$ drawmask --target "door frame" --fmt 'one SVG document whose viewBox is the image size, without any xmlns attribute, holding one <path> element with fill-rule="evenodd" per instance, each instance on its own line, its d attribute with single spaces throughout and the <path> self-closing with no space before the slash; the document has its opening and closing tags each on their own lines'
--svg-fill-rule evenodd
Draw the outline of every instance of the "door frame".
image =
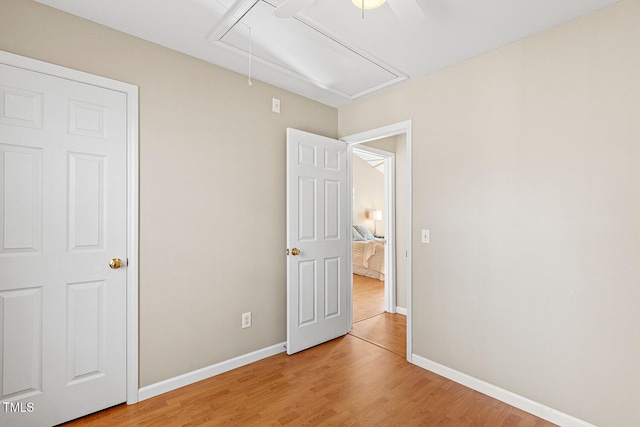
<svg viewBox="0 0 640 427">
<path fill-rule="evenodd" d="M 139 148 L 138 87 L 130 84 L 22 56 L 0 50 L 0 63 L 32 71 L 120 92 L 126 96 L 127 104 L 126 116 L 127 120 L 126 132 L 127 178 L 127 236 L 126 301 L 126 311 L 127 315 L 126 324 L 126 374 L 127 404 L 138 403 L 138 303 L 139 239 L 138 235 L 139 225 L 139 187 L 138 183 L 139 171 Z"/>
<path fill-rule="evenodd" d="M 407 186 L 407 248 L 407 280 L 406 347 L 406 360 L 412 364 L 412 264 L 413 255 L 412 246 L 412 119 L 404 121 L 340 138 L 340 139 L 348 144 L 348 158 L 352 153 L 352 149 L 356 145 L 375 140 L 398 135 L 405 134 L 406 138 L 406 152 L 407 158 L 406 162 Z M 352 175 L 351 164 L 348 164 L 350 169 L 347 178 L 351 189 L 352 186 Z M 349 249 L 348 256 L 349 262 L 351 262 L 351 252 Z M 352 210 L 353 202 L 349 203 L 349 210 Z M 350 299 L 352 302 L 352 293 L 353 289 L 351 286 Z M 350 193 L 350 199 L 353 195 Z"/>
<path fill-rule="evenodd" d="M 386 215 L 384 222 L 384 236 L 386 241 L 385 248 L 384 303 L 385 311 L 392 313 L 397 313 L 397 304 L 396 291 L 397 287 L 396 276 L 396 233 L 395 229 L 396 225 L 395 215 L 395 153 L 389 152 L 372 147 L 355 144 L 349 146 L 352 153 L 348 160 L 353 161 L 353 152 L 359 151 L 377 155 L 384 163 L 384 211 Z M 353 209 L 353 204 L 352 202 L 349 209 Z M 349 170 L 353 171 L 352 164 Z M 353 212 L 351 212 L 351 218 L 353 218 Z"/>
</svg>

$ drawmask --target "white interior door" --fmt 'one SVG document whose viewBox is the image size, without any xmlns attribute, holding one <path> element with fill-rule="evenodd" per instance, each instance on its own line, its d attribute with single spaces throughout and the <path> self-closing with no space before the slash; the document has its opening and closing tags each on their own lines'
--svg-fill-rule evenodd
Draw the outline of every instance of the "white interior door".
<svg viewBox="0 0 640 427">
<path fill-rule="evenodd" d="M 350 273 L 350 224 L 348 217 L 347 164 L 347 145 L 343 142 L 293 129 L 287 129 L 287 243 L 288 247 L 287 268 L 287 353 L 291 354 L 346 334 L 351 328 Z"/>
<path fill-rule="evenodd" d="M 23 426 L 54 425 L 122 402 L 126 400 L 126 182 L 126 98 L 123 93 L 0 64 L 0 400 L 0 426 Z M 122 258 L 122 267 L 118 269 L 108 267 L 112 258 Z"/>
</svg>

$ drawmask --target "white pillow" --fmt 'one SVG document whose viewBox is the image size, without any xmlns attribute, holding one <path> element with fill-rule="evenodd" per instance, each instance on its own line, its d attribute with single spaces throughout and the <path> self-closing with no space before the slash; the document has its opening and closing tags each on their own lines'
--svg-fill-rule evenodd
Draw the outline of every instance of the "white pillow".
<svg viewBox="0 0 640 427">
<path fill-rule="evenodd" d="M 374 237 L 370 230 L 365 226 L 363 225 L 354 225 L 354 226 L 364 239 L 365 240 L 374 240 Z"/>
</svg>

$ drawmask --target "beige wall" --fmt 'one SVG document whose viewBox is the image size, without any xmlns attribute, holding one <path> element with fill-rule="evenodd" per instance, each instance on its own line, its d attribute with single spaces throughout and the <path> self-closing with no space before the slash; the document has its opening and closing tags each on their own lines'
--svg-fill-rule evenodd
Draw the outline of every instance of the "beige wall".
<svg viewBox="0 0 640 427">
<path fill-rule="evenodd" d="M 413 118 L 413 347 L 414 353 L 599 426 L 627 426 L 637 424 L 637 405 L 640 400 L 640 261 L 640 10 L 640 1 L 625 0 L 595 13 L 434 74 L 339 109 L 340 135 L 346 135 Z M 420 244 L 419 229 L 431 229 L 431 244 Z"/>
<path fill-rule="evenodd" d="M 593 14 L 339 110 L 339 135 L 346 135 L 413 118 L 414 353 L 598 425 L 624 426 L 636 424 L 635 406 L 640 399 L 640 318 L 637 313 L 640 296 L 640 119 L 640 2 L 625 0 Z M 0 6 L 0 49 L 135 84 L 140 87 L 140 196 L 141 200 L 140 287 L 140 377 L 143 386 L 285 340 L 284 177 L 284 128 L 289 126 L 333 137 L 337 136 L 337 111 L 259 82 L 248 88 L 244 77 L 27 0 L 3 0 Z M 254 327 L 240 330 L 240 313 L 254 311 Z M 431 228 L 431 245 L 419 244 L 419 229 Z M 282 99 L 282 115 L 270 113 L 271 96 Z M 259 256 L 248 264 L 243 255 L 248 243 Z"/>
<path fill-rule="evenodd" d="M 144 386 L 285 341 L 285 163 L 285 130 L 288 126 L 332 137 L 337 136 L 337 110 L 256 81 L 249 88 L 247 78 L 175 52 L 35 3 L 23 0 L 2 0 L 0 7 L 0 49 L 14 53 L 138 85 L 140 89 L 140 385 Z M 253 327 L 241 330 L 241 312 L 253 311 Z M 281 98 L 282 114 L 271 113 L 271 97 Z"/>
<path fill-rule="evenodd" d="M 384 203 L 384 174 L 373 168 L 366 162 L 354 154 L 352 167 L 353 185 L 355 189 L 354 216 L 354 224 L 363 225 L 369 228 L 372 233 L 374 232 L 374 221 L 368 218 L 369 212 L 373 210 L 381 210 L 383 213 L 383 219 L 376 222 L 376 229 L 379 235 L 384 233 L 386 215 Z"/>
</svg>

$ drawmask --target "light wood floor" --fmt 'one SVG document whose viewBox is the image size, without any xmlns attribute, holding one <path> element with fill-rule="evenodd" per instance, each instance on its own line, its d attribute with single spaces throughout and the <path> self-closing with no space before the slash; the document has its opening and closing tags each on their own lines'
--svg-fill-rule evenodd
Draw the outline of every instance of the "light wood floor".
<svg viewBox="0 0 640 427">
<path fill-rule="evenodd" d="M 406 317 L 402 315 L 386 313 L 384 309 L 384 282 L 374 279 L 353 274 L 353 328 L 350 334 L 405 357 L 406 357 Z"/>
<path fill-rule="evenodd" d="M 371 315 L 355 324 L 353 333 L 291 356 L 282 353 L 214 377 L 132 405 L 120 405 L 66 424 L 70 426 L 160 426 L 164 427 L 189 426 L 435 426 L 443 427 L 454 426 L 553 426 L 543 420 L 411 364 L 396 347 L 404 347 L 404 326 L 395 321 L 405 316 L 385 314 Z M 379 343 L 373 344 L 365 337 L 375 329 L 382 330 L 381 335 L 401 337 L 402 345 L 386 344 L 387 350 Z"/>
<path fill-rule="evenodd" d="M 406 316 L 398 314 L 383 313 L 362 321 L 354 323 L 350 335 L 357 337 L 406 358 Z"/>
<path fill-rule="evenodd" d="M 360 321 L 385 312 L 384 303 L 384 282 L 379 280 L 355 274 L 353 274 L 353 322 L 355 323 Z"/>
<path fill-rule="evenodd" d="M 403 357 L 350 335 L 340 338 L 291 356 L 280 354 L 133 405 L 121 405 L 81 419 L 68 425 L 75 426 L 244 426 L 317 426 L 321 425 L 346 426 L 546 426 L 552 425 L 529 414 L 406 362 Z"/>
</svg>

